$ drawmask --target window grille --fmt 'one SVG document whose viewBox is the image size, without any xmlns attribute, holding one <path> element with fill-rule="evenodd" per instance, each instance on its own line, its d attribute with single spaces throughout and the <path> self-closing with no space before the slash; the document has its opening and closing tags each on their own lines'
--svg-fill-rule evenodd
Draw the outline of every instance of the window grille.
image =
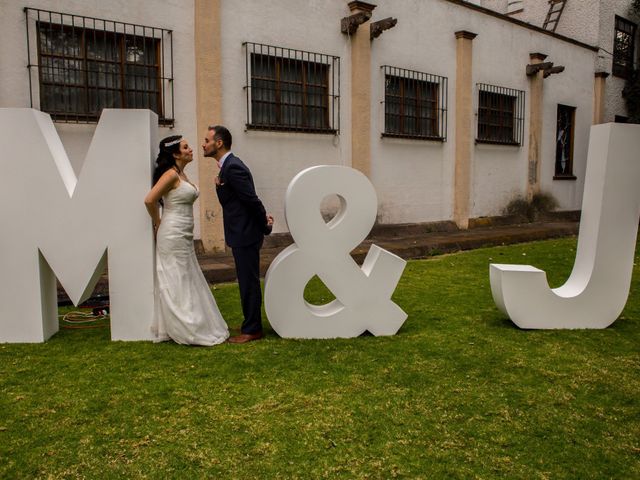
<svg viewBox="0 0 640 480">
<path fill-rule="evenodd" d="M 34 107 L 34 86 L 31 73 L 37 73 L 40 110 L 49 113 L 55 121 L 79 123 L 96 123 L 103 108 L 132 108 L 149 109 L 158 114 L 160 125 L 174 126 L 173 71 L 173 53 L 172 30 L 37 9 L 25 8 L 27 28 L 27 47 L 31 106 Z"/>
<path fill-rule="evenodd" d="M 295 131 L 314 133 L 338 133 L 340 128 L 340 66 L 339 57 L 254 43 L 247 42 L 243 44 L 246 50 L 247 128 L 252 129 Z"/>
<path fill-rule="evenodd" d="M 615 21 L 614 52 L 613 58 L 612 73 L 617 76 L 625 78 L 629 78 L 633 70 L 634 64 L 634 47 L 637 25 L 623 18 L 616 16 Z"/>
<path fill-rule="evenodd" d="M 447 123 L 447 78 L 426 73 L 408 70 L 384 65 L 385 84 L 384 115 L 385 115 L 383 136 L 446 141 Z"/>
<path fill-rule="evenodd" d="M 478 84 L 477 134 L 475 139 L 479 143 L 488 143 L 521 146 L 523 141 L 524 125 L 525 91 L 484 84 Z"/>
<path fill-rule="evenodd" d="M 575 178 L 573 175 L 573 156 L 574 134 L 575 114 L 576 108 L 559 104 L 557 108 L 556 152 L 555 169 L 555 177 L 564 177 Z"/>
</svg>

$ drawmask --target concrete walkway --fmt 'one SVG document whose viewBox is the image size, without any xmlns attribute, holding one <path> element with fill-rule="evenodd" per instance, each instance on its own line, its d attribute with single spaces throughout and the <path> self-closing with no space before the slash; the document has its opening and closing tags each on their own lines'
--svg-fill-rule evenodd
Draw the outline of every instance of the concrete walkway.
<svg viewBox="0 0 640 480">
<path fill-rule="evenodd" d="M 451 222 L 442 222 L 426 224 L 396 225 L 392 227 L 378 227 L 373 230 L 371 235 L 352 252 L 354 258 L 359 264 L 363 261 L 372 243 L 392 252 L 405 259 L 419 259 L 439 254 L 483 247 L 517 243 L 576 235 L 580 224 L 576 220 L 557 218 L 542 222 L 500 225 L 488 220 L 487 225 L 477 224 L 467 230 L 460 230 Z M 199 262 L 205 276 L 210 283 L 236 281 L 235 269 L 232 254 L 229 252 L 224 254 L 200 255 Z M 261 274 L 263 275 L 277 254 L 293 242 L 290 234 L 275 234 L 266 238 L 261 254 Z"/>
</svg>

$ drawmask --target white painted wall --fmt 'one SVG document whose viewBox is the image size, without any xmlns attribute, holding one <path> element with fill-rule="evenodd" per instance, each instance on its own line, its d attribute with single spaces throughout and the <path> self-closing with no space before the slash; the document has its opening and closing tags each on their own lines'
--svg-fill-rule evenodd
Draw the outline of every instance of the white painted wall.
<svg viewBox="0 0 640 480">
<path fill-rule="evenodd" d="M 616 15 L 636 23 L 640 23 L 640 17 L 631 13 L 630 8 L 631 0 L 610 0 L 606 2 L 602 2 L 600 10 L 599 43 L 600 48 L 598 66 L 597 64 L 598 71 L 602 71 L 611 73 L 613 60 L 612 54 L 614 42 L 615 20 Z M 604 122 L 613 122 L 616 115 L 627 116 L 627 111 L 625 102 L 621 95 L 622 90 L 625 84 L 625 79 L 611 75 L 606 80 Z M 636 37 L 635 54 L 637 60 L 640 46 Z"/>
<path fill-rule="evenodd" d="M 564 73 L 553 75 L 544 80 L 544 100 L 541 181 L 542 190 L 553 194 L 559 201 L 561 209 L 581 209 L 589 135 L 593 114 L 593 67 L 595 60 L 595 52 L 580 49 L 568 44 L 556 44 L 549 58 L 565 58 L 573 60 L 566 63 Z M 576 107 L 573 164 L 573 173 L 577 180 L 553 180 L 555 169 L 555 141 L 558 104 Z"/>
<path fill-rule="evenodd" d="M 555 195 L 559 201 L 561 209 L 579 209 L 581 204 L 588 135 L 592 118 L 593 74 L 596 54 L 592 51 L 532 30 L 522 28 L 489 16 L 474 16 L 474 32 L 480 32 L 474 43 L 474 83 L 488 83 L 526 91 L 525 128 L 523 145 L 518 148 L 477 144 L 475 151 L 472 216 L 492 215 L 499 214 L 516 193 L 525 193 L 528 167 L 530 98 L 530 82 L 525 73 L 526 66 L 530 61 L 529 53 L 538 52 L 548 55 L 547 60 L 566 67 L 563 73 L 551 76 L 544 80 L 543 124 L 541 166 L 541 189 Z M 576 133 L 574 153 L 574 172 L 579 179 L 572 181 L 554 181 L 556 120 L 558 102 L 576 106 Z"/>
<path fill-rule="evenodd" d="M 340 18 L 349 15 L 348 3 L 339 0 L 320 2 L 312 0 L 281 0 L 277 2 L 265 2 L 261 0 L 245 0 L 241 2 L 223 2 L 222 25 L 222 84 L 223 92 L 222 119 L 211 119 L 212 123 L 222 123 L 229 128 L 233 136 L 233 150 L 251 169 L 258 194 L 269 212 L 275 216 L 274 232 L 287 231 L 284 215 L 284 197 L 287 186 L 293 177 L 302 170 L 315 165 L 351 165 L 350 98 L 351 79 L 350 70 L 350 39 L 340 32 Z M 340 56 L 340 131 L 339 135 L 246 130 L 247 113 L 246 80 L 246 57 L 243 42 L 250 42 Z"/>
<path fill-rule="evenodd" d="M 592 116 L 593 77 L 595 52 L 519 26 L 507 21 L 446 2 L 438 1 L 396 0 L 391 6 L 381 5 L 374 11 L 375 19 L 391 16 L 398 18 L 398 24 L 372 43 L 373 124 L 372 129 L 372 179 L 379 195 L 380 220 L 385 223 L 432 221 L 452 218 L 454 168 L 456 48 L 454 32 L 466 30 L 479 34 L 473 41 L 473 57 L 474 111 L 478 110 L 476 83 L 485 83 L 526 91 L 524 145 L 518 147 L 477 144 L 473 147 L 471 198 L 471 217 L 499 215 L 512 197 L 526 192 L 528 156 L 529 82 L 525 70 L 531 52 L 547 53 L 551 61 L 566 65 L 565 73 L 549 77 L 545 82 L 542 187 L 557 195 L 562 209 L 580 209 L 583 180 L 559 182 L 552 180 L 555 166 L 555 136 L 557 103 L 561 101 L 577 106 L 577 132 L 574 159 L 575 171 L 583 173 L 586 159 L 586 143 Z M 448 141 L 442 144 L 437 142 L 380 138 L 384 127 L 383 108 L 384 85 L 380 66 L 385 64 L 445 76 L 449 78 L 448 127 Z"/>
<path fill-rule="evenodd" d="M 500 13 L 505 14 L 509 11 L 509 4 L 512 2 L 509 0 L 482 0 L 480 3 L 481 6 L 485 7 Z"/>
<path fill-rule="evenodd" d="M 619 0 L 567 0 L 556 29 L 556 33 L 566 36 L 590 45 L 596 45 L 598 42 L 598 23 L 600 19 L 599 12 L 601 3 Z M 512 17 L 540 27 L 542 27 L 550 7 L 548 1 L 540 0 L 522 0 L 522 11 L 512 15 Z M 631 0 L 622 0 L 628 3 Z"/>
<path fill-rule="evenodd" d="M 525 70 L 531 52 L 547 53 L 550 60 L 568 67 L 564 73 L 545 80 L 545 129 L 543 139 L 543 187 L 554 191 L 564 209 L 580 208 L 585 150 L 591 118 L 595 53 L 588 50 L 492 16 L 442 0 L 399 0 L 378 3 L 372 21 L 391 16 L 398 19 L 397 25 L 372 42 L 371 87 L 372 91 L 371 176 L 379 197 L 379 221 L 383 223 L 423 222 L 452 219 L 454 174 L 456 46 L 454 31 L 468 30 L 479 34 L 474 41 L 474 83 L 488 83 L 527 91 L 526 116 L 529 110 L 529 88 Z M 222 3 L 222 118 L 209 121 L 226 125 L 234 136 L 233 151 L 251 167 L 258 192 L 268 210 L 275 215 L 275 232 L 287 231 L 284 218 L 284 195 L 290 180 L 302 169 L 318 164 L 351 166 L 351 40 L 340 32 L 340 19 L 350 14 L 346 1 L 280 0 L 268 3 L 258 0 Z M 311 134 L 246 130 L 246 57 L 243 42 L 252 42 L 340 56 L 340 135 Z M 195 66 L 192 1 L 116 0 L 107 3 L 96 0 L 59 0 L 55 10 L 174 29 L 175 101 L 176 128 L 159 128 L 159 138 L 176 132 L 183 134 L 197 149 L 205 132 L 196 131 Z M 448 121 L 447 142 L 380 138 L 384 127 L 384 79 L 380 67 L 384 64 L 448 77 Z M 528 119 L 522 148 L 481 145 L 473 147 L 472 216 L 498 215 L 512 196 L 525 190 L 527 175 Z M 0 107 L 29 107 L 29 94 L 26 61 L 25 20 L 21 5 L 9 0 L 0 0 L 3 14 L 0 23 L 6 41 L 0 42 L 0 63 L 3 69 L 0 85 Z M 553 182 L 555 119 L 557 102 L 579 107 L 574 168 L 578 182 Z M 95 126 L 57 123 L 56 127 L 71 157 L 74 167 L 78 172 Z M 199 179 L 201 189 L 212 188 L 212 179 Z M 34 0 L 30 6 L 47 8 L 51 2 Z M 191 165 L 187 173 L 198 182 L 196 165 Z M 199 237 L 199 222 L 195 234 Z"/>
<path fill-rule="evenodd" d="M 159 128 L 158 138 L 178 133 L 183 134 L 195 148 L 199 148 L 202 132 L 196 132 L 195 101 L 195 65 L 193 24 L 194 20 L 193 2 L 189 1 L 171 0 L 111 0 L 107 2 L 98 0 L 29 0 L 28 7 L 58 12 L 158 27 L 173 30 L 174 91 L 175 101 L 175 129 Z M 0 87 L 0 107 L 17 107 L 26 108 L 30 106 L 27 61 L 26 22 L 23 10 L 25 3 L 12 0 L 0 0 L 0 30 L 2 34 L 0 45 L 0 64 L 2 68 Z M 76 174 L 80 172 L 84 158 L 95 130 L 95 124 L 73 124 L 56 122 L 55 125 L 69 156 Z M 30 25 L 32 62 L 36 62 L 35 24 L 33 18 Z M 32 78 L 34 85 L 34 108 L 39 108 L 39 96 L 37 70 L 33 69 Z M 198 181 L 196 164 L 186 168 L 191 179 Z M 196 214 L 195 235 L 199 238 L 199 220 Z M 114 155 L 117 155 L 117 145 L 114 145 Z"/>
<path fill-rule="evenodd" d="M 379 201 L 378 219 L 382 223 L 397 223 L 434 221 L 452 218 L 453 204 L 454 133 L 455 63 L 455 36 L 451 18 L 447 19 L 447 4 L 440 2 L 425 2 L 414 0 L 397 0 L 391 4 L 382 2 L 374 12 L 374 21 L 391 16 L 398 19 L 397 25 L 372 41 L 372 100 L 371 161 L 372 181 L 378 193 Z M 384 65 L 448 77 L 448 141 L 444 142 L 380 137 L 384 130 L 384 72 L 380 68 Z"/>
<path fill-rule="evenodd" d="M 595 71 L 612 73 L 612 58 L 616 15 L 640 24 L 640 18 L 630 11 L 632 0 L 567 0 L 565 7 L 556 30 L 557 33 L 600 48 L 596 65 Z M 627 112 L 625 102 L 621 95 L 624 87 L 624 79 L 611 76 L 606 80 L 604 122 L 613 122 L 616 115 L 626 116 Z M 540 0 L 522 0 L 523 10 L 512 17 L 542 27 L 549 8 L 548 2 Z M 483 0 L 482 5 L 501 13 L 506 13 L 507 9 L 504 0 Z M 636 43 L 636 56 L 637 58 L 640 44 Z"/>
</svg>

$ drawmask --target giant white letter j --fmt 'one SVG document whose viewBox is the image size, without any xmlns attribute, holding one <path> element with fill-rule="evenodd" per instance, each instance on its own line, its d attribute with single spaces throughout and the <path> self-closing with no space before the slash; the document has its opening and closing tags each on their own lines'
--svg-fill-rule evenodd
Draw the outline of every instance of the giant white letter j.
<svg viewBox="0 0 640 480">
<path fill-rule="evenodd" d="M 572 328 L 604 328 L 613 323 L 622 312 L 629 294 L 640 211 L 640 125 L 605 124 L 592 127 L 590 139 L 577 253 L 573 270 L 569 279 L 563 286 L 552 290 L 548 286 L 545 272 L 532 266 L 491 264 L 490 279 L 493 298 L 499 309 L 510 317 L 515 324 L 522 328 L 535 329 Z"/>
</svg>

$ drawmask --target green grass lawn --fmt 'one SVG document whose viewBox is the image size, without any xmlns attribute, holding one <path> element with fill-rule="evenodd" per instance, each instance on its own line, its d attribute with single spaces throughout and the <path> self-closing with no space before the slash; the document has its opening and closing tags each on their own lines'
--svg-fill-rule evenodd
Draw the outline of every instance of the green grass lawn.
<svg viewBox="0 0 640 480">
<path fill-rule="evenodd" d="M 599 331 L 520 331 L 495 308 L 490 294 L 488 263 L 529 263 L 546 270 L 553 288 L 563 283 L 574 265 L 575 238 L 477 250 L 409 262 L 393 299 L 410 315 L 396 337 L 363 337 L 347 340 L 284 340 L 267 327 L 267 339 L 244 345 L 229 344 L 208 348 L 138 342 L 110 342 L 108 327 L 82 330 L 63 329 L 45 344 L 0 345 L 0 478 L 381 478 L 480 478 L 539 479 L 640 478 L 640 291 L 637 265 L 628 304 L 621 318 L 608 329 Z M 241 323 L 237 285 L 219 285 L 213 290 L 223 314 L 233 328 Z M 306 290 L 314 303 L 329 296 L 319 281 Z"/>
</svg>

